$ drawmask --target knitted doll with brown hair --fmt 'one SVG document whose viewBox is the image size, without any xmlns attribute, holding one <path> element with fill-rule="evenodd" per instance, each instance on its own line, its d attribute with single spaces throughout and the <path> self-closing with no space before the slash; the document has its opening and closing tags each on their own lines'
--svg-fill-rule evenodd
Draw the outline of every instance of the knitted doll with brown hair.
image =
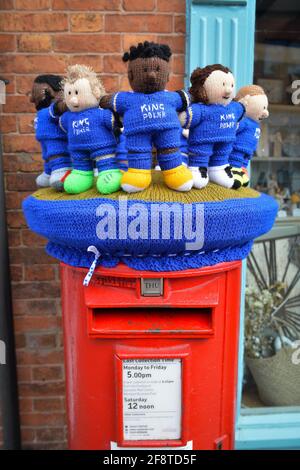
<svg viewBox="0 0 300 470">
<path fill-rule="evenodd" d="M 94 71 L 89 67 L 79 64 L 68 67 L 66 77 L 64 81 L 64 100 L 69 110 L 59 117 L 60 127 L 68 134 L 68 146 L 73 162 L 73 170 L 65 180 L 64 185 L 65 191 L 72 194 L 81 193 L 91 188 L 93 184 L 93 175 L 94 161 L 98 170 L 97 187 L 98 191 L 103 194 L 110 194 L 120 189 L 121 173 L 118 168 L 115 155 L 116 147 L 116 141 L 113 132 L 115 121 L 113 113 L 109 110 L 99 109 L 99 99 L 104 95 L 105 91 L 101 82 Z M 55 117 L 55 109 L 50 108 L 53 112 Z"/>
<path fill-rule="evenodd" d="M 123 174 L 121 185 L 126 192 L 133 192 L 142 191 L 151 184 L 152 146 L 156 146 L 158 162 L 161 168 L 165 184 L 172 189 L 180 191 L 189 191 L 193 184 L 192 174 L 182 163 L 182 158 L 180 150 L 180 124 L 177 113 L 186 109 L 189 103 L 188 95 L 184 91 L 172 92 L 165 90 L 169 78 L 171 50 L 168 45 L 161 45 L 145 41 L 136 47 L 132 46 L 130 52 L 126 52 L 123 57 L 123 61 L 128 63 L 128 78 L 133 92 L 120 92 L 113 95 L 109 95 L 101 99 L 100 103 L 101 107 L 108 107 L 123 116 L 124 130 L 128 152 L 128 171 Z"/>
<path fill-rule="evenodd" d="M 235 101 L 241 101 L 246 95 L 248 102 L 245 117 L 240 121 L 233 149 L 229 158 L 229 162 L 232 167 L 232 172 L 235 178 L 239 178 L 243 186 L 248 186 L 249 180 L 247 169 L 249 163 L 257 147 L 261 131 L 260 130 L 260 122 L 269 116 L 268 107 L 268 100 L 263 88 L 257 85 L 249 85 L 241 88 L 238 92 L 235 98 Z"/>
<path fill-rule="evenodd" d="M 184 128 L 190 129 L 189 138 L 189 168 L 193 174 L 194 186 L 199 189 L 203 188 L 211 181 L 224 187 L 236 189 L 241 186 L 240 181 L 234 179 L 228 160 L 235 138 L 238 121 L 242 118 L 245 111 L 246 97 L 239 102 L 233 102 L 235 81 L 230 69 L 220 64 L 215 64 L 195 69 L 191 76 L 191 85 L 190 92 L 193 103 L 187 110 L 179 116 Z"/>
</svg>

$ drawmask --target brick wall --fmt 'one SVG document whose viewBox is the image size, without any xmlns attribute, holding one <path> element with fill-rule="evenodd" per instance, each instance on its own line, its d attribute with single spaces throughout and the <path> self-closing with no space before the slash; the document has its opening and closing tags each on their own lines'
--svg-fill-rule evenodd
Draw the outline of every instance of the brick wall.
<svg viewBox="0 0 300 470">
<path fill-rule="evenodd" d="M 82 63 L 91 65 L 101 75 L 108 92 L 128 88 L 125 65 L 121 61 L 121 53 L 132 44 L 147 39 L 168 43 L 173 49 L 173 72 L 169 86 L 170 90 L 183 87 L 185 31 L 185 0 L 0 0 L 0 41 L 0 74 L 9 79 L 6 104 L 2 107 L 1 126 L 3 137 L 3 161 L 5 174 L 7 219 L 9 234 L 12 285 L 14 304 L 14 318 L 17 353 L 23 448 L 64 448 L 66 444 L 63 355 L 58 264 L 44 253 L 44 241 L 27 229 L 21 209 L 21 201 L 35 189 L 35 177 L 43 168 L 38 146 L 33 134 L 34 107 L 28 103 L 27 94 L 36 75 L 44 73 L 63 73 L 67 64 Z"/>
</svg>

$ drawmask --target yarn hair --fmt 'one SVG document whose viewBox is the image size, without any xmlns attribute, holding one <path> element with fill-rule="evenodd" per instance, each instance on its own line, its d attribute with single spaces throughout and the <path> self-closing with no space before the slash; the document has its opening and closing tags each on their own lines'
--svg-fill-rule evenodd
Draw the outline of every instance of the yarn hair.
<svg viewBox="0 0 300 470">
<path fill-rule="evenodd" d="M 66 76 L 62 82 L 63 87 L 67 84 L 65 83 L 74 84 L 78 80 L 84 78 L 88 80 L 90 84 L 93 93 L 98 100 L 101 96 L 105 95 L 105 90 L 103 85 L 101 81 L 97 76 L 95 72 L 91 67 L 80 64 L 76 64 L 68 67 Z"/>
<path fill-rule="evenodd" d="M 196 68 L 192 73 L 190 80 L 192 85 L 189 90 L 189 91 L 192 96 L 194 102 L 201 102 L 207 105 L 208 99 L 204 87 L 205 82 L 208 77 L 215 71 L 219 70 L 225 73 L 231 73 L 230 69 L 220 64 L 212 64 L 214 65 L 209 65 L 203 68 Z"/>
<path fill-rule="evenodd" d="M 62 85 L 63 77 L 56 75 L 49 74 L 45 74 L 43 75 L 39 75 L 34 79 L 34 83 L 44 84 L 48 84 L 54 91 L 58 92 L 62 90 Z"/>
<path fill-rule="evenodd" d="M 238 101 L 248 95 L 253 96 L 261 95 L 265 95 L 265 92 L 262 87 L 252 84 L 253 85 L 248 85 L 240 88 L 237 93 L 237 94 L 234 99 L 234 101 Z"/>
<path fill-rule="evenodd" d="M 122 59 L 124 62 L 131 61 L 135 60 L 139 58 L 148 58 L 157 57 L 166 61 L 169 62 L 170 58 L 172 54 L 171 50 L 169 46 L 164 44 L 160 44 L 152 42 L 144 41 L 144 43 L 138 43 L 138 46 L 131 46 L 129 52 L 125 52 Z"/>
</svg>

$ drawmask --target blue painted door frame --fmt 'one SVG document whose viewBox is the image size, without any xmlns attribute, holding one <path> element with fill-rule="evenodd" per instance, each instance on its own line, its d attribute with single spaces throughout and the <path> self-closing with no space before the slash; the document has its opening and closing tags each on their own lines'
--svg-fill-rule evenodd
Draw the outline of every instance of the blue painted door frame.
<svg viewBox="0 0 300 470">
<path fill-rule="evenodd" d="M 189 76 L 196 67 L 216 63 L 221 63 L 232 70 L 236 78 L 237 89 L 244 85 L 251 83 L 253 79 L 255 16 L 256 0 L 186 0 L 187 33 L 186 38 L 186 87 L 189 88 Z M 243 369 L 244 318 L 246 263 L 244 261 L 241 297 L 241 315 L 239 353 L 239 372 L 237 406 L 236 439 L 236 449 L 300 449 L 300 416 L 299 409 L 285 408 L 257 408 L 241 413 L 241 404 Z"/>
</svg>

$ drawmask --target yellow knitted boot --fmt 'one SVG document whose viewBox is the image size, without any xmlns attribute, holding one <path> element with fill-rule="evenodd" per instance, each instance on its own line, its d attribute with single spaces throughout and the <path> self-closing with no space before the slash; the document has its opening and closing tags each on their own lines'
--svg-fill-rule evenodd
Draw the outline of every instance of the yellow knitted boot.
<svg viewBox="0 0 300 470">
<path fill-rule="evenodd" d="M 193 177 L 191 171 L 187 169 L 183 164 L 179 166 L 169 170 L 162 171 L 164 181 L 167 186 L 172 189 L 179 191 L 190 191 L 193 185 Z"/>
<path fill-rule="evenodd" d="M 247 169 L 244 167 L 242 167 L 243 174 L 242 181 L 242 185 L 243 187 L 247 187 L 248 186 L 250 181 Z"/>
<path fill-rule="evenodd" d="M 124 191 L 130 193 L 142 191 L 148 187 L 151 183 L 151 170 L 128 168 L 128 170 L 123 173 L 121 181 L 121 186 Z"/>
</svg>

